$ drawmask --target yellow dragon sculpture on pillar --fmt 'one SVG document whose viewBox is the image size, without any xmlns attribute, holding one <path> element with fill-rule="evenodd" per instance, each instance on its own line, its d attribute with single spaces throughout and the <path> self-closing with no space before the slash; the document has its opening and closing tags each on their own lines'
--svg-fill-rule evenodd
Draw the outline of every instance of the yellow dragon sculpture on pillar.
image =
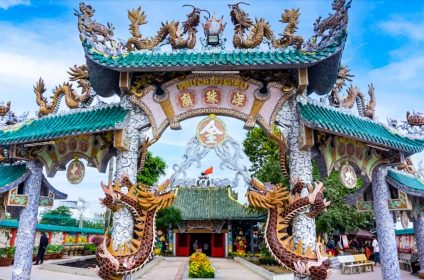
<svg viewBox="0 0 424 280">
<path fill-rule="evenodd" d="M 90 104 L 92 100 L 92 91 L 89 79 L 89 74 L 86 65 L 79 66 L 75 65 L 71 67 L 67 73 L 70 75 L 69 81 L 73 82 L 77 82 L 79 88 L 83 89 L 81 93 L 77 93 L 69 82 L 66 82 L 61 85 L 56 87 L 53 91 L 52 101 L 50 104 L 43 95 L 46 90 L 44 81 L 41 77 L 34 86 L 34 92 L 36 96 L 36 102 L 40 109 L 39 108 L 38 116 L 45 116 L 52 113 L 56 113 L 60 105 L 61 98 L 65 96 L 65 101 L 68 107 L 72 109 L 78 108 L 82 104 Z"/>
<path fill-rule="evenodd" d="M 263 208 L 268 210 L 268 218 L 266 223 L 265 236 L 266 243 L 273 257 L 282 265 L 294 272 L 303 276 L 310 276 L 312 280 L 325 280 L 329 276 L 330 262 L 325 255 L 322 244 L 318 241 L 315 247 L 307 246 L 304 252 L 302 239 L 295 245 L 295 241 L 288 231 L 291 225 L 292 220 L 296 214 L 306 209 L 310 209 L 309 215 L 312 219 L 324 211 L 329 204 L 324 198 L 323 193 L 323 184 L 319 182 L 315 182 L 314 186 L 310 185 L 306 186 L 310 194 L 304 198 L 295 190 L 301 190 L 306 185 L 299 181 L 293 189 L 296 193 L 293 197 L 286 187 L 279 185 L 264 184 L 254 177 L 251 182 L 247 195 L 248 200 L 250 205 L 254 207 Z"/>
<path fill-rule="evenodd" d="M 155 217 L 158 210 L 171 206 L 176 195 L 169 189 L 170 181 L 168 180 L 159 186 L 156 191 L 147 186 L 140 184 L 132 184 L 128 178 L 124 177 L 113 185 L 106 186 L 102 182 L 102 188 L 106 198 L 101 199 L 101 203 L 108 208 L 115 212 L 123 207 L 128 209 L 131 213 L 134 220 L 133 237 L 128 243 L 124 243 L 114 248 L 111 236 L 108 229 L 106 230 L 104 242 L 98 246 L 96 254 L 99 269 L 98 274 L 102 279 L 111 280 L 123 279 L 125 275 L 130 274 L 142 268 L 150 259 L 152 255 L 155 239 L 156 230 L 155 225 Z"/>
</svg>

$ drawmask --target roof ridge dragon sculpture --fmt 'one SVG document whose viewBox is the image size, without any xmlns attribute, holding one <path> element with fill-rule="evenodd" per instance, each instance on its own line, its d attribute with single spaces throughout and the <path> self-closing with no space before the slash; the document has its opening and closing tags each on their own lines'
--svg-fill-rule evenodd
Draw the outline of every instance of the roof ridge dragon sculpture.
<svg viewBox="0 0 424 280">
<path fill-rule="evenodd" d="M 118 180 L 115 184 L 106 186 L 102 182 L 102 188 L 105 194 L 105 198 L 101 199 L 101 203 L 108 208 L 115 212 L 124 207 L 130 211 L 134 220 L 134 228 L 131 228 L 134 237 L 129 241 L 118 245 L 117 249 L 113 244 L 112 239 L 107 228 L 103 243 L 98 246 L 96 254 L 98 265 L 98 274 L 103 279 L 112 280 L 123 279 L 124 276 L 135 272 L 140 269 L 151 259 L 155 240 L 155 218 L 157 211 L 171 205 L 175 197 L 174 193 L 169 189 L 170 181 L 167 180 L 154 191 L 148 186 L 141 184 L 132 184 L 127 177 L 123 177 L 122 180 Z"/>
<path fill-rule="evenodd" d="M 340 93 L 345 86 L 347 81 L 351 82 L 354 75 L 350 74 L 350 69 L 346 66 L 340 66 L 336 82 L 334 85 L 329 97 L 330 103 L 332 106 L 339 107 L 350 109 L 356 104 L 357 106 L 359 115 L 374 119 L 376 102 L 376 99 L 374 91 L 374 87 L 372 83 L 368 85 L 368 94 L 370 98 L 367 104 L 364 95 L 357 86 L 350 85 L 346 91 L 347 95 L 343 98 L 340 97 Z"/>
<path fill-rule="evenodd" d="M 46 90 L 44 81 L 41 77 L 34 86 L 34 92 L 36 96 L 36 102 L 39 107 L 38 116 L 44 116 L 58 111 L 62 97 L 64 97 L 66 103 L 69 108 L 74 109 L 80 107 L 80 105 L 90 105 L 93 100 L 91 87 L 88 70 L 86 65 L 82 65 L 80 66 L 74 65 L 74 67 L 70 67 L 68 73 L 70 77 L 68 81 L 77 82 L 78 88 L 82 89 L 81 93 L 77 93 L 69 82 L 65 82 L 61 85 L 57 86 L 53 91 L 52 101 L 50 104 L 43 95 Z"/>
<path fill-rule="evenodd" d="M 281 38 L 277 39 L 275 38 L 268 21 L 267 23 L 264 18 L 256 19 L 254 24 L 247 12 L 243 11 L 238 5 L 243 4 L 250 5 L 244 2 L 239 2 L 235 4 L 228 4 L 231 10 L 230 12 L 230 16 L 234 26 L 233 44 L 235 48 L 254 48 L 259 46 L 264 40 L 268 40 L 273 47 L 280 48 L 291 46 L 293 46 L 298 49 L 302 48 L 303 38 L 295 34 L 298 28 L 299 18 L 300 16 L 299 9 L 286 9 L 281 16 L 280 22 L 287 23 L 284 33 L 280 34 Z M 250 32 L 246 35 L 244 34 L 248 31 Z"/>
<path fill-rule="evenodd" d="M 78 29 L 80 33 L 80 40 L 83 41 L 87 39 L 95 43 L 102 45 L 107 49 L 109 47 L 114 49 L 116 43 L 113 38 L 114 34 L 114 28 L 111 23 L 107 23 L 107 26 L 101 24 L 92 19 L 95 11 L 91 5 L 87 5 L 82 2 L 79 5 L 79 11 L 75 10 L 75 14 L 78 18 Z"/>
<path fill-rule="evenodd" d="M 200 14 L 202 10 L 192 5 L 183 5 L 183 7 L 190 6 L 194 9 L 187 15 L 187 20 L 182 23 L 182 31 L 180 28 L 179 21 L 172 20 L 171 22 L 162 22 L 162 26 L 154 37 L 149 37 L 143 38 L 139 27 L 147 23 L 145 13 L 141 9 L 141 7 L 128 11 L 128 17 L 130 21 L 130 33 L 134 36 L 127 41 L 126 46 L 129 51 L 145 49 L 151 50 L 158 46 L 168 38 L 169 43 L 173 49 L 180 49 L 185 48 L 192 49 L 195 47 L 197 38 L 196 35 L 198 26 L 200 22 Z M 187 39 L 183 39 L 183 35 L 187 35 Z"/>
<path fill-rule="evenodd" d="M 247 195 L 248 200 L 250 205 L 255 207 L 268 209 L 268 218 L 266 224 L 265 237 L 266 243 L 273 257 L 282 265 L 294 272 L 303 276 L 311 276 L 311 280 L 323 280 L 327 278 L 329 274 L 330 261 L 324 255 L 322 244 L 318 241 L 314 250 L 309 245 L 304 252 L 302 240 L 295 244 L 293 237 L 288 234 L 287 230 L 296 214 L 311 207 L 311 211 L 307 214 L 311 217 L 315 217 L 325 210 L 329 203 L 324 199 L 323 192 L 323 184 L 318 182 L 313 185 L 306 185 L 299 181 L 294 189 L 300 189 L 307 187 L 309 192 L 308 196 L 303 197 L 297 192 L 292 197 L 287 189 L 279 184 L 276 185 L 264 184 L 254 177 L 251 182 Z"/>
<path fill-rule="evenodd" d="M 326 18 L 322 20 L 320 16 L 314 23 L 314 33 L 312 37 L 306 42 L 306 50 L 311 51 L 317 50 L 330 45 L 340 39 L 346 32 L 348 20 L 348 10 L 351 5 L 351 0 L 334 0 L 332 4 L 332 10 L 335 12 L 331 14 Z"/>
</svg>

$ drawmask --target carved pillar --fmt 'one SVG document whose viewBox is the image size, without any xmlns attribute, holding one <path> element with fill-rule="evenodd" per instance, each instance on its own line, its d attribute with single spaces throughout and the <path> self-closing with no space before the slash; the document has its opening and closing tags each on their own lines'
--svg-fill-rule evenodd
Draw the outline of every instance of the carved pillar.
<svg viewBox="0 0 424 280">
<path fill-rule="evenodd" d="M 414 221 L 414 229 L 417 246 L 417 250 L 418 252 L 420 265 L 421 271 L 424 271 L 424 213 L 422 210 L 418 215 L 416 219 Z"/>
<path fill-rule="evenodd" d="M 291 188 L 293 187 L 293 183 L 298 179 L 307 184 L 312 183 L 312 173 L 311 150 L 301 150 L 299 147 L 299 139 L 301 134 L 300 127 L 300 119 L 296 97 L 293 97 L 286 102 L 281 109 L 277 117 L 277 122 L 282 127 L 281 131 L 286 139 L 289 158 L 289 167 Z M 292 225 L 292 234 L 295 245 L 302 239 L 303 251 L 305 251 L 307 246 L 310 246 L 315 252 L 316 232 L 315 219 L 309 217 L 305 214 L 310 210 L 305 210 L 294 217 Z M 295 274 L 294 279 L 309 279 L 309 277 Z M 308 196 L 308 191 L 305 187 L 302 191 L 301 196 L 304 197 Z M 300 96 L 298 98 L 305 98 Z"/>
<path fill-rule="evenodd" d="M 126 127 L 126 136 L 129 142 L 128 147 L 128 151 L 119 151 L 116 160 L 116 167 L 115 180 L 121 178 L 121 176 L 125 175 L 130 179 L 133 184 L 137 183 L 137 171 L 138 151 L 144 136 L 143 128 L 145 128 L 149 123 L 148 119 L 144 112 L 138 107 L 132 104 L 129 96 L 126 95 L 121 98 L 121 105 L 122 107 L 130 110 L 129 117 L 129 121 Z M 112 234 L 112 243 L 115 250 L 117 250 L 119 245 L 125 243 L 129 243 L 132 238 L 134 222 L 131 214 L 127 207 L 123 207 L 118 211 L 113 213 Z"/>
<path fill-rule="evenodd" d="M 119 151 L 116 160 L 116 167 L 115 180 L 123 175 L 127 175 L 131 182 L 136 183 L 137 173 L 137 168 L 138 150 L 144 137 L 142 129 L 146 127 L 149 123 L 148 119 L 144 112 L 138 107 L 132 104 L 129 96 L 123 96 L 121 102 L 122 107 L 130 110 L 129 117 L 129 121 L 126 127 L 126 136 L 129 142 L 128 147 L 128 151 Z"/>
<path fill-rule="evenodd" d="M 12 277 L 13 280 L 18 280 L 16 279 L 25 280 L 30 279 L 30 275 L 32 266 L 32 256 L 37 222 L 38 206 L 41 186 L 42 178 L 42 164 L 36 161 L 27 162 L 27 168 L 30 170 L 31 174 L 25 182 L 24 190 L 24 194 L 29 196 L 28 205 L 21 211 L 20 215 L 18 231 L 16 243 L 16 249 L 14 261 L 14 267 Z"/>
<path fill-rule="evenodd" d="M 385 179 L 387 172 L 386 166 L 379 167 L 374 173 L 372 178 L 373 200 L 376 221 L 380 255 L 380 260 L 382 269 L 383 279 L 388 280 L 396 280 L 400 279 L 400 273 L 397 253 L 397 249 L 395 235 L 395 230 L 392 213 L 390 211 L 388 205 L 388 201 L 390 198 L 390 192 Z"/>
<path fill-rule="evenodd" d="M 277 121 L 282 128 L 282 132 L 286 139 L 289 157 L 289 166 L 291 186 L 292 187 L 295 180 L 299 179 L 305 183 L 312 183 L 312 173 L 311 150 L 299 150 L 300 124 L 300 118 L 298 110 L 296 97 L 293 97 L 283 106 L 278 116 Z M 293 219 L 293 237 L 296 244 L 302 239 L 304 249 L 309 245 L 315 250 L 316 234 L 315 219 L 307 217 L 304 211 Z M 308 190 L 304 188 L 301 195 L 304 197 L 308 195 Z"/>
</svg>

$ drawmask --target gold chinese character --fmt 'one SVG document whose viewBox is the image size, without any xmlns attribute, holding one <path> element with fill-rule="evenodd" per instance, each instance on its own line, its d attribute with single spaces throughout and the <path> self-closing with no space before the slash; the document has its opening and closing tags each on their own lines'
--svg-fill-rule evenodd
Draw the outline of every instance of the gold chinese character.
<svg viewBox="0 0 424 280">
<path fill-rule="evenodd" d="M 212 104 L 216 104 L 219 103 L 218 96 L 218 92 L 215 90 L 210 90 L 206 92 L 206 103 Z"/>
<path fill-rule="evenodd" d="M 190 107 L 194 105 L 193 102 L 192 97 L 190 93 L 184 93 L 180 98 L 180 99 L 182 103 L 183 104 L 181 104 L 183 108 L 185 108 Z"/>
<path fill-rule="evenodd" d="M 235 91 L 232 97 L 231 104 L 237 107 L 243 107 L 245 104 L 245 100 L 246 96 L 243 94 L 237 91 L 236 93 Z"/>
</svg>

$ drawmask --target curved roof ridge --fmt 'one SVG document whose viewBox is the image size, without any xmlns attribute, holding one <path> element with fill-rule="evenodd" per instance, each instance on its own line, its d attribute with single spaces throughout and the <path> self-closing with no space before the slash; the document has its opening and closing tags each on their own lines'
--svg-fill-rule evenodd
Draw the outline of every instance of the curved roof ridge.
<svg viewBox="0 0 424 280">
<path fill-rule="evenodd" d="M 301 118 L 305 125 L 312 128 L 355 139 L 373 144 L 380 145 L 391 149 L 404 151 L 410 153 L 415 153 L 424 150 L 424 140 L 410 137 L 401 134 L 397 131 L 380 122 L 356 115 L 341 109 L 333 107 L 309 98 L 308 102 L 298 102 Z"/>
</svg>

